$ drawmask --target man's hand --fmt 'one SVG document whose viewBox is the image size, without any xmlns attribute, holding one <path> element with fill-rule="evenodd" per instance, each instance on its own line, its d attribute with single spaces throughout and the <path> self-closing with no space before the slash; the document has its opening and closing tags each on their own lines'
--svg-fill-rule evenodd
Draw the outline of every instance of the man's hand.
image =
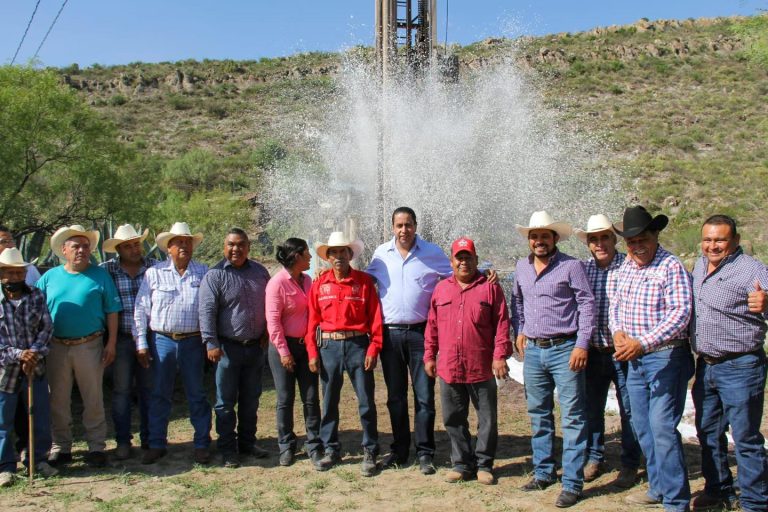
<svg viewBox="0 0 768 512">
<path fill-rule="evenodd" d="M 365 371 L 371 371 L 375 369 L 377 365 L 378 356 L 366 356 L 364 366 Z"/>
<path fill-rule="evenodd" d="M 527 341 L 526 336 L 522 334 L 519 334 L 516 339 L 516 346 L 517 350 L 521 357 L 522 358 L 524 358 L 525 353 L 525 349 Z"/>
<path fill-rule="evenodd" d="M 760 282 L 756 281 L 754 282 L 755 291 L 748 293 L 748 308 L 751 313 L 765 313 L 768 307 L 768 300 L 766 297 L 766 293 L 761 287 Z"/>
<path fill-rule="evenodd" d="M 436 378 L 436 362 L 433 360 L 424 363 L 424 369 L 426 374 L 431 378 Z"/>
<path fill-rule="evenodd" d="M 27 349 L 28 350 L 23 350 L 19 358 L 22 363 L 29 363 L 36 364 L 38 355 L 36 351 L 31 350 Z"/>
<path fill-rule="evenodd" d="M 32 375 L 34 371 L 36 366 L 36 362 L 29 361 L 26 361 L 22 362 L 22 370 L 25 375 L 30 376 Z"/>
<path fill-rule="evenodd" d="M 309 367 L 310 371 L 317 374 L 320 370 L 320 362 L 318 358 L 310 358 L 308 362 Z"/>
<path fill-rule="evenodd" d="M 140 349 L 142 350 L 137 350 L 136 354 L 137 360 L 140 366 L 145 369 L 149 368 L 152 359 L 149 353 L 149 349 Z"/>
<path fill-rule="evenodd" d="M 281 356 L 281 365 L 289 372 L 294 372 L 295 366 L 295 362 L 293 357 L 290 354 L 286 356 Z"/>
<path fill-rule="evenodd" d="M 268 332 L 265 331 L 265 332 L 262 336 L 259 341 L 259 344 L 262 349 L 266 349 L 268 345 L 269 341 L 269 337 Z"/>
<path fill-rule="evenodd" d="M 585 369 L 587 365 L 588 357 L 588 351 L 589 350 L 577 347 L 573 348 L 569 361 L 569 367 L 571 371 L 575 372 L 579 372 Z"/>
<path fill-rule="evenodd" d="M 506 379 L 509 375 L 509 368 L 505 359 L 500 359 L 498 360 L 493 360 L 492 365 L 492 370 L 495 378 L 500 379 Z"/>
<path fill-rule="evenodd" d="M 616 361 L 624 362 L 633 360 L 641 356 L 644 352 L 643 347 L 640 341 L 625 334 L 622 339 L 617 341 L 614 335 L 614 342 L 616 350 L 614 357 Z"/>
<path fill-rule="evenodd" d="M 102 358 L 102 363 L 104 368 L 108 367 L 108 366 L 114 362 L 116 354 L 116 341 L 112 342 L 109 342 L 104 346 Z"/>
<path fill-rule="evenodd" d="M 495 269 L 486 269 L 484 273 L 487 279 L 488 283 L 493 284 L 497 283 L 499 279 L 498 274 Z"/>
<path fill-rule="evenodd" d="M 618 347 L 624 344 L 627 336 L 625 332 L 621 331 L 615 331 L 617 332 L 613 333 L 613 337 L 614 345 Z"/>
<path fill-rule="evenodd" d="M 218 363 L 222 357 L 223 353 L 222 348 L 218 347 L 208 350 L 207 351 L 207 358 L 210 362 L 214 363 Z"/>
</svg>

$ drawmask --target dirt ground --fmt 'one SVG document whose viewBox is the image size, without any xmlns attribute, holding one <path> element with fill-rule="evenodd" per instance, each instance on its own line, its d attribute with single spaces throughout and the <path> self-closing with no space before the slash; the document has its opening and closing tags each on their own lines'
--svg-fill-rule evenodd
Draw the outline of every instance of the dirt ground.
<svg viewBox="0 0 768 512">
<path fill-rule="evenodd" d="M 191 430 L 181 389 L 177 387 L 173 420 L 171 424 L 169 454 L 155 465 L 141 466 L 139 449 L 135 449 L 133 458 L 127 461 L 112 460 L 108 468 L 93 471 L 84 464 L 85 444 L 79 443 L 74 451 L 75 462 L 52 480 L 37 479 L 32 485 L 20 478 L 13 487 L 0 490 L 1 510 L 72 511 L 112 511 L 157 510 L 180 511 L 251 510 L 260 511 L 333 509 L 337 510 L 436 511 L 452 510 L 535 511 L 556 510 L 553 503 L 560 491 L 559 484 L 540 492 L 527 493 L 518 489 L 530 478 L 530 425 L 526 414 L 522 385 L 512 382 L 499 393 L 499 444 L 495 470 L 499 484 L 485 487 L 475 482 L 448 484 L 443 481 L 442 474 L 449 469 L 449 441 L 442 424 L 438 402 L 436 430 L 438 474 L 431 476 L 421 476 L 417 465 L 382 472 L 373 478 L 362 477 L 359 472 L 361 436 L 353 390 L 347 381 L 342 391 L 341 437 L 344 455 L 342 464 L 325 473 L 315 472 L 305 455 L 300 455 L 293 467 L 278 467 L 275 416 L 275 392 L 267 370 L 258 423 L 259 442 L 272 453 L 268 459 L 245 458 L 240 469 L 226 469 L 218 465 L 219 460 L 214 450 L 214 464 L 204 467 L 192 463 Z M 619 446 L 618 417 L 610 414 L 607 418 L 607 463 L 611 471 L 585 486 L 585 497 L 572 510 L 616 512 L 633 510 L 622 501 L 627 492 L 610 486 L 619 468 Z M 386 454 L 392 439 L 386 405 L 386 392 L 381 371 L 376 369 L 376 394 L 382 455 Z M 693 495 L 700 492 L 704 484 L 701 476 L 699 450 L 694 438 L 685 442 Z M 304 426 L 297 409 L 297 434 L 301 435 Z M 212 400 L 213 382 L 209 373 L 208 382 Z M 642 481 L 633 490 L 646 488 Z M 764 414 L 763 425 L 768 425 Z"/>
</svg>

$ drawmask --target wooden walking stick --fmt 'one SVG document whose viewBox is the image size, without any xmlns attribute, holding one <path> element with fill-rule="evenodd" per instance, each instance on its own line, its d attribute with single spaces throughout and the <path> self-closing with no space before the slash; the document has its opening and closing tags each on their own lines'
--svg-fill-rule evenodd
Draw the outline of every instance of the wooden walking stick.
<svg viewBox="0 0 768 512">
<path fill-rule="evenodd" d="M 33 391 L 34 367 L 27 373 L 28 395 L 28 445 L 27 449 L 29 464 L 29 481 L 30 485 L 33 483 L 35 467 L 35 449 L 34 426 L 34 395 Z"/>
</svg>

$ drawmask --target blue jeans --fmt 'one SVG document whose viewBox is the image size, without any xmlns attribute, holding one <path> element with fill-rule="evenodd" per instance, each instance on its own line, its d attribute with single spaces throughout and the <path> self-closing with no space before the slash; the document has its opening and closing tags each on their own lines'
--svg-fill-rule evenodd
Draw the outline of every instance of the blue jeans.
<svg viewBox="0 0 768 512">
<path fill-rule="evenodd" d="M 408 458 L 410 446 L 410 423 L 408 403 L 408 378 L 410 373 L 414 397 L 414 427 L 416 456 L 433 456 L 435 451 L 434 429 L 435 417 L 435 380 L 429 377 L 424 370 L 424 335 L 421 330 L 399 329 L 385 327 L 383 347 L 381 354 L 381 362 L 388 395 L 387 403 L 392 427 L 393 439 L 391 449 L 402 461 Z"/>
<path fill-rule="evenodd" d="M 270 344 L 268 354 L 268 358 L 274 381 L 277 394 L 277 407 L 276 416 L 278 436 L 278 445 L 281 453 L 289 450 L 296 451 L 296 435 L 294 431 L 294 409 L 296 384 L 298 383 L 299 391 L 303 406 L 303 414 L 306 431 L 306 450 L 308 454 L 322 450 L 322 444 L 320 437 L 319 376 L 309 370 L 307 351 L 304 344 L 289 340 L 288 346 L 295 363 L 294 371 L 290 372 L 282 366 L 280 356 L 274 345 Z"/>
<path fill-rule="evenodd" d="M 690 502 L 690 491 L 687 468 L 680 434 L 677 428 L 683 414 L 688 381 L 693 373 L 693 359 L 688 347 L 684 346 L 646 354 L 630 362 L 630 368 L 627 380 L 632 412 L 632 424 L 645 457 L 649 484 L 648 496 L 662 501 L 666 510 L 687 510 Z"/>
<path fill-rule="evenodd" d="M 151 395 L 149 409 L 149 448 L 165 448 L 167 444 L 167 434 L 176 374 L 180 372 L 189 407 L 190 421 L 194 429 L 194 448 L 206 448 L 210 446 L 211 410 L 203 385 L 203 372 L 205 356 L 205 349 L 200 336 L 192 337 L 177 341 L 158 333 L 153 334 L 154 343 L 149 343 L 153 360 L 151 365 L 154 385 Z"/>
<path fill-rule="evenodd" d="M 363 433 L 362 448 L 375 455 L 379 452 L 376 408 L 374 397 L 375 386 L 373 372 L 364 370 L 364 363 L 369 343 L 368 336 L 358 336 L 345 340 L 324 340 L 320 349 L 322 367 L 320 376 L 323 386 L 323 411 L 320 428 L 320 436 L 327 453 L 341 453 L 341 445 L 338 438 L 339 418 L 339 403 L 345 370 L 357 396 L 359 414 Z"/>
<path fill-rule="evenodd" d="M 246 346 L 234 341 L 225 340 L 221 344 L 222 356 L 216 367 L 216 402 L 214 409 L 216 415 L 217 447 L 220 453 L 236 453 L 240 446 L 250 451 L 256 441 L 257 415 L 262 389 L 262 373 L 265 361 L 263 349 L 257 344 Z M 237 404 L 237 413 L 234 409 Z"/>
<path fill-rule="evenodd" d="M 705 494 L 730 500 L 735 499 L 732 476 L 727 459 L 727 439 L 725 433 L 730 424 L 735 447 L 738 469 L 738 481 L 741 492 L 741 506 L 744 510 L 757 511 L 768 511 L 768 466 L 763 436 L 760 431 L 768 366 L 765 353 L 761 351 L 756 353 L 748 354 L 714 365 L 708 364 L 699 357 L 693 389 L 693 398 L 696 411 L 696 425 L 702 453 L 702 472 L 705 478 Z"/>
<path fill-rule="evenodd" d="M 571 339 L 562 344 L 549 348 L 539 348 L 529 341 L 525 350 L 524 367 L 524 376 L 528 413 L 531 419 L 533 462 L 536 480 L 553 481 L 557 479 L 554 452 L 555 429 L 554 420 L 554 391 L 556 386 L 561 412 L 561 426 L 563 438 L 562 467 L 562 489 L 579 495 L 583 487 L 583 470 L 586 458 L 587 434 L 587 415 L 585 403 L 585 372 L 572 372 L 569 367 L 569 360 L 575 345 L 575 339 Z"/>
<path fill-rule="evenodd" d="M 0 472 L 8 472 L 15 473 L 17 464 L 13 440 L 14 423 L 18 402 L 23 403 L 25 414 L 28 409 L 28 380 L 26 375 L 23 375 L 18 392 L 12 393 L 0 392 Z M 45 462 L 52 443 L 50 421 L 50 412 L 49 389 L 48 378 L 44 375 L 33 379 L 33 401 L 35 448 L 35 462 Z M 28 465 L 28 452 L 23 464 Z"/>
<path fill-rule="evenodd" d="M 623 468 L 631 468 L 636 469 L 640 466 L 641 450 L 631 425 L 631 411 L 626 381 L 628 370 L 628 363 L 615 361 L 612 353 L 604 353 L 590 348 L 585 376 L 586 380 L 586 385 L 588 428 L 589 432 L 587 441 L 588 463 L 600 463 L 604 461 L 605 445 L 604 441 L 605 421 L 605 408 L 610 385 L 614 383 L 621 419 L 621 463 Z"/>
<path fill-rule="evenodd" d="M 136 356 L 136 346 L 132 335 L 118 334 L 115 359 L 112 368 L 113 380 L 112 403 L 112 418 L 114 425 L 116 443 L 121 444 L 129 444 L 132 438 L 131 429 L 131 417 L 132 395 L 135 380 L 135 387 L 138 397 L 138 406 L 140 418 L 140 440 L 142 445 L 148 443 L 149 436 L 148 415 L 150 393 L 152 389 L 152 377 L 150 368 L 145 369 L 139 365 Z"/>
</svg>

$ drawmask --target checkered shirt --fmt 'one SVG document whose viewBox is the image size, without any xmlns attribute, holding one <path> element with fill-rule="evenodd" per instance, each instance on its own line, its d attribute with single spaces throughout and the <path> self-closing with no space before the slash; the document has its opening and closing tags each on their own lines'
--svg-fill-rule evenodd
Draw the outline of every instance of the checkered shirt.
<svg viewBox="0 0 768 512">
<path fill-rule="evenodd" d="M 612 347 L 613 343 L 609 323 L 609 309 L 610 299 L 615 292 L 616 286 L 617 271 L 626 258 L 625 254 L 617 252 L 607 267 L 601 269 L 592 257 L 585 262 L 585 269 L 595 298 L 596 320 L 596 329 L 590 341 L 590 346 L 601 347 Z"/>
<path fill-rule="evenodd" d="M 698 353 L 714 357 L 722 357 L 730 354 L 747 353 L 760 349 L 763 345 L 766 333 L 766 315 L 748 312 L 748 293 L 755 291 L 754 283 L 759 282 L 763 290 L 768 290 L 768 270 L 764 264 L 745 254 L 739 246 L 737 251 L 725 258 L 713 272 L 707 275 L 708 261 L 704 256 L 698 260 L 693 271 L 693 289 L 695 309 L 692 327 L 694 350 Z"/>
<path fill-rule="evenodd" d="M 622 331 L 641 342 L 645 353 L 652 352 L 661 348 L 672 340 L 688 338 L 688 326 L 692 313 L 692 290 L 691 277 L 679 259 L 659 245 L 654 258 L 648 265 L 640 267 L 630 258 L 626 258 L 617 272 L 616 291 L 610 302 L 609 313 L 609 327 L 612 332 Z"/>
<path fill-rule="evenodd" d="M 106 269 L 110 274 L 114 281 L 119 294 L 123 309 L 119 314 L 119 332 L 126 335 L 131 335 L 134 322 L 133 318 L 134 312 L 134 303 L 145 274 L 147 269 L 160 262 L 152 258 L 142 258 L 141 266 L 136 276 L 132 277 L 121 268 L 119 255 L 114 258 L 100 264 L 100 266 Z"/>
</svg>

